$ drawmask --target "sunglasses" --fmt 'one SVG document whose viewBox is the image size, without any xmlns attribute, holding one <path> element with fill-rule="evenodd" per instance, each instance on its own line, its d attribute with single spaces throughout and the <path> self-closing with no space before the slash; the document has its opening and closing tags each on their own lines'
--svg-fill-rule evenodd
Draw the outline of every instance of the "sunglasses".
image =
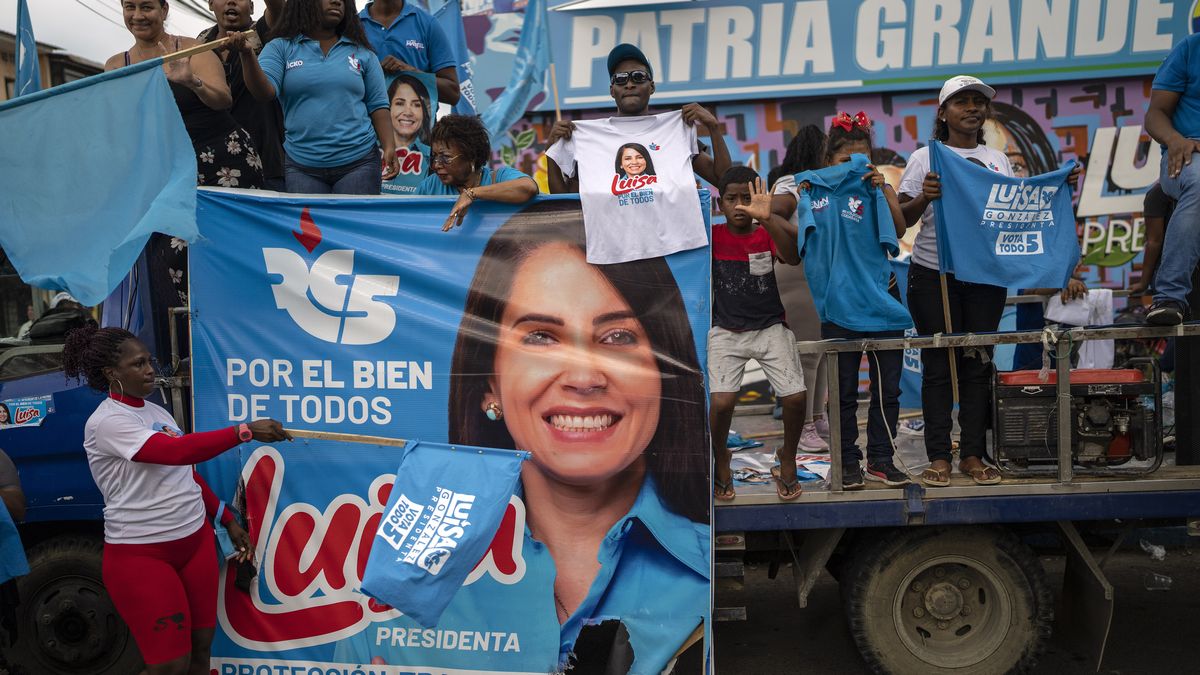
<svg viewBox="0 0 1200 675">
<path fill-rule="evenodd" d="M 616 73 L 612 75 L 611 84 L 618 86 L 623 86 L 632 81 L 636 86 L 647 82 L 651 80 L 650 74 L 644 70 L 635 70 L 633 71 Z"/>
</svg>

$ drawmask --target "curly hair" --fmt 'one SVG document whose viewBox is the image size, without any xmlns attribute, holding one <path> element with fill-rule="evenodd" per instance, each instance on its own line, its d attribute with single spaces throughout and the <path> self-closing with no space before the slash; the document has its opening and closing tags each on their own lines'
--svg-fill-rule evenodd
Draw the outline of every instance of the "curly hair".
<svg viewBox="0 0 1200 675">
<path fill-rule="evenodd" d="M 134 334 L 124 329 L 113 327 L 101 328 L 93 321 L 86 325 L 75 329 L 67 333 L 63 351 L 64 372 L 69 379 L 85 379 L 90 387 L 101 392 L 108 392 L 110 383 L 103 373 L 105 368 L 115 367 L 119 361 L 122 345 L 128 340 L 137 338 Z"/>
<path fill-rule="evenodd" d="M 437 143 L 457 146 L 476 171 L 487 165 L 491 155 L 490 140 L 487 131 L 478 117 L 458 114 L 451 114 L 443 117 L 436 122 L 430 135 L 430 144 Z"/>
<path fill-rule="evenodd" d="M 854 126 L 848 131 L 841 127 L 834 125 L 830 129 L 826 138 L 824 153 L 824 160 L 827 164 L 842 147 L 850 143 L 865 142 L 869 150 L 866 154 L 870 156 L 873 149 L 873 134 L 871 129 L 858 126 Z"/>
<path fill-rule="evenodd" d="M 782 163 L 768 172 L 767 187 L 772 189 L 776 181 L 783 176 L 821 168 L 824 164 L 822 155 L 825 142 L 825 133 L 817 125 L 809 124 L 800 129 L 788 144 Z"/>
<path fill-rule="evenodd" d="M 272 31 L 271 38 L 280 38 L 291 39 L 303 34 L 308 34 L 312 29 L 322 26 L 321 0 L 289 0 L 285 5 L 282 13 Z M 361 46 L 374 51 L 362 26 L 354 0 L 343 0 L 343 17 L 334 30 L 337 35 L 348 39 Z"/>
<path fill-rule="evenodd" d="M 746 166 L 738 165 L 729 168 L 719 179 L 717 187 L 719 193 L 724 193 L 727 187 L 732 184 L 748 184 L 753 186 L 755 181 L 759 176 L 757 172 Z"/>
</svg>

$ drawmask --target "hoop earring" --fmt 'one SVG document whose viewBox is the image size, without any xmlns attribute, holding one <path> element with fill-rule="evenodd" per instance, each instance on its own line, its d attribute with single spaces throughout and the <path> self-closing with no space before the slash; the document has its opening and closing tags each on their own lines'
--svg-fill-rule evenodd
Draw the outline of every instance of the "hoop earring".
<svg viewBox="0 0 1200 675">
<path fill-rule="evenodd" d="M 484 411 L 489 420 L 495 422 L 503 419 L 503 413 L 502 409 L 498 403 L 494 401 L 490 401 L 485 407 Z"/>
<path fill-rule="evenodd" d="M 110 380 L 110 392 L 112 389 L 112 383 L 115 383 L 120 389 L 120 394 L 123 398 L 126 396 L 123 388 L 123 384 L 118 380 Z"/>
</svg>

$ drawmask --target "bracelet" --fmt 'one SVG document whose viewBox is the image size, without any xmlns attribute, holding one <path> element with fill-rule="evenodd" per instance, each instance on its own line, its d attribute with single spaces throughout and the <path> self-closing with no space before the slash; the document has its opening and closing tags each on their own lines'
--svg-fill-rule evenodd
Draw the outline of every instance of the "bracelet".
<svg viewBox="0 0 1200 675">
<path fill-rule="evenodd" d="M 476 200 L 475 190 L 474 187 L 469 187 L 464 190 L 464 193 L 472 202 Z"/>
</svg>

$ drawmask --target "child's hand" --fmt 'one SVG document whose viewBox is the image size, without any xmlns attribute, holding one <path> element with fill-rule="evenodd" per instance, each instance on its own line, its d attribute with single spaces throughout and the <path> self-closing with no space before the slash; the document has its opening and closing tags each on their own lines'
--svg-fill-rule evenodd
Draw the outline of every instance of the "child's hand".
<svg viewBox="0 0 1200 675">
<path fill-rule="evenodd" d="M 883 175 L 874 165 L 868 165 L 870 171 L 864 175 L 862 179 L 864 182 L 869 180 L 874 188 L 882 188 L 886 183 L 885 177 Z"/>
<path fill-rule="evenodd" d="M 771 196 L 766 189 L 761 178 L 756 178 L 754 182 L 750 184 L 750 194 L 751 202 L 749 206 L 738 204 L 734 210 L 744 213 L 754 219 L 763 222 L 769 220 L 771 216 Z"/>
</svg>

